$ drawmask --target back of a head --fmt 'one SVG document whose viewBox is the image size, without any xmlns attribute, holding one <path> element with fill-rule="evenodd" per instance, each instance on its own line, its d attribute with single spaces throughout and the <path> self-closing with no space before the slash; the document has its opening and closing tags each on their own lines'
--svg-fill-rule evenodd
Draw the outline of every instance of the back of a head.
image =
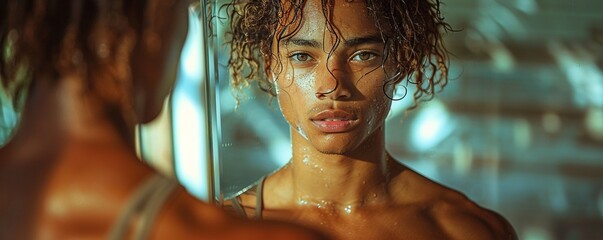
<svg viewBox="0 0 603 240">
<path fill-rule="evenodd" d="M 133 55 L 142 55 L 136 52 L 143 52 L 148 55 L 163 53 L 161 47 L 165 48 L 165 29 L 176 28 L 168 25 L 177 5 L 187 5 L 189 1 L 134 0 L 130 1 L 108 0 L 2 0 L 0 14 L 0 46 L 3 50 L 3 55 L 0 61 L 0 84 L 19 109 L 24 103 L 29 89 L 43 81 L 53 84 L 60 80 L 65 75 L 74 73 L 80 75 L 88 92 L 98 95 L 106 104 L 111 105 L 119 112 L 131 111 L 133 103 L 131 95 L 134 87 L 143 88 L 133 81 Z M 179 9 L 183 20 L 186 14 L 186 9 Z M 165 64 L 177 65 L 177 61 Z"/>
<path fill-rule="evenodd" d="M 98 139 L 86 139 L 86 145 L 79 144 L 66 145 L 76 142 L 73 138 L 81 137 L 66 129 L 73 126 L 59 121 L 70 117 L 54 108 L 48 110 L 35 106 L 34 102 L 44 106 L 59 106 L 74 112 L 77 118 L 94 110 L 107 115 L 93 115 L 93 123 L 82 128 L 93 131 L 92 124 L 99 122 L 117 125 L 96 131 L 118 131 L 113 136 L 123 137 L 128 134 L 123 126 L 132 127 L 136 121 L 134 106 L 134 92 L 156 90 L 135 84 L 134 79 L 140 79 L 138 83 L 164 80 L 162 75 L 151 79 L 134 76 L 132 64 L 142 58 L 147 62 L 137 64 L 149 68 L 160 68 L 164 66 L 154 66 L 153 59 L 162 59 L 163 48 L 181 48 L 187 30 L 174 32 L 182 42 L 167 41 L 171 36 L 164 34 L 172 29 L 186 29 L 186 25 L 175 27 L 169 25 L 177 23 L 171 17 L 186 21 L 186 7 L 189 1 L 175 0 L 0 0 L 0 94 L 7 94 L 17 109 L 24 112 L 15 136 L 8 144 L 0 149 L 0 210 L 4 216 L 0 217 L 0 239 L 30 239 L 37 226 L 47 223 L 38 219 L 42 208 L 58 202 L 64 206 L 97 205 L 101 207 L 119 205 L 114 196 L 116 185 L 133 185 L 123 181 L 113 184 L 105 179 L 91 176 L 110 176 L 115 179 L 128 178 L 136 180 L 137 173 L 129 172 L 134 164 L 139 172 L 150 172 L 148 168 L 136 159 L 133 147 L 124 143 L 131 139 L 118 139 L 110 143 L 115 151 L 88 151 L 108 148 L 98 148 Z M 47 201 L 60 194 L 80 196 L 75 204 L 68 201 Z M 78 83 L 78 88 L 72 91 L 57 87 L 73 81 Z M 51 136 L 35 133 L 39 129 L 56 129 L 57 134 Z M 63 215 L 88 217 L 87 212 L 74 210 Z M 40 95 L 34 101 L 35 89 L 55 91 L 51 94 Z M 86 108 L 90 102 L 99 103 L 101 110 Z M 131 157 L 133 164 L 121 164 L 124 156 Z M 175 68 L 177 61 L 163 63 Z M 82 190 L 71 191 L 76 184 Z M 95 159 L 98 155 L 105 156 L 101 161 Z M 77 159 L 82 164 L 64 159 Z M 109 207 L 105 212 L 114 213 Z M 121 155 L 112 154 L 120 150 Z M 77 104 L 79 108 L 69 108 Z M 118 160 L 102 162 L 107 159 Z"/>
<path fill-rule="evenodd" d="M 176 65 L 177 61 L 159 61 L 163 55 L 170 55 L 161 49 L 181 47 L 182 42 L 171 42 L 163 33 L 174 31 L 175 27 L 168 25 L 177 22 L 166 19 L 182 13 L 181 19 L 186 19 L 186 10 L 176 6 L 188 5 L 188 1 L 168 0 L 0 0 L 0 46 L 2 50 L 0 60 L 0 85 L 11 97 L 17 107 L 22 107 L 33 87 L 40 84 L 51 85 L 60 83 L 65 75 L 76 74 L 86 88 L 87 93 L 98 95 L 104 104 L 115 109 L 125 119 L 131 113 L 133 88 L 151 91 L 156 90 L 155 87 L 140 86 L 140 81 L 152 82 L 151 76 L 139 76 L 135 74 L 137 68 L 144 67 L 152 69 L 162 67 L 154 65 L 157 61 L 165 65 Z M 196 229 L 207 230 L 208 235 L 215 233 L 218 240 L 231 235 L 233 239 L 322 239 L 318 235 L 303 228 L 287 224 L 254 222 L 242 220 L 224 224 L 235 231 L 208 230 L 195 224 Z M 30 239 L 19 235 L 19 229 L 8 229 L 21 221 L 17 219 L 11 224 L 0 224 L 0 238 Z M 189 201 L 183 203 L 173 199 L 173 205 L 189 205 L 209 207 L 200 201 Z M 190 212 L 181 212 L 183 217 L 177 222 L 194 218 Z M 161 81 L 164 75 L 158 74 L 154 80 Z M 113 178 L 117 173 L 102 172 Z M 104 185 L 103 188 L 110 188 L 114 185 Z M 174 35 L 185 36 L 180 31 Z M 35 166 L 41 169 L 48 166 Z M 146 61 L 132 63 L 141 59 Z M 32 209 L 36 206 L 24 206 Z M 111 212 L 110 208 L 102 211 Z M 121 203 L 110 203 L 116 205 Z"/>
</svg>

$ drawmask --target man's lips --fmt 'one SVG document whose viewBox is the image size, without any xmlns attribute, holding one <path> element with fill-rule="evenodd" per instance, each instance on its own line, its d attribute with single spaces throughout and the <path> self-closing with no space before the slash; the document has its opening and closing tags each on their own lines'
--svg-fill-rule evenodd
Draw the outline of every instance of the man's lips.
<svg viewBox="0 0 603 240">
<path fill-rule="evenodd" d="M 310 120 L 315 121 L 341 121 L 356 120 L 356 116 L 346 111 L 340 110 L 325 110 L 313 116 Z"/>
<path fill-rule="evenodd" d="M 358 123 L 357 118 L 355 115 L 343 110 L 326 110 L 317 114 L 310 119 L 315 126 L 321 131 L 327 133 L 332 133 L 345 132 L 354 127 Z"/>
</svg>

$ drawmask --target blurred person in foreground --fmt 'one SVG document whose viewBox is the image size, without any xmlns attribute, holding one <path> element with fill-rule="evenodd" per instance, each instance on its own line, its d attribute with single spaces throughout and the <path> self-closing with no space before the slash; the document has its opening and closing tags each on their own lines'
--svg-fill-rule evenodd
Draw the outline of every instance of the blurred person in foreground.
<svg viewBox="0 0 603 240">
<path fill-rule="evenodd" d="M 0 46 L 2 55 L 0 59 L 1 86 L 18 102 L 23 101 L 22 118 L 16 134 L 0 152 L 0 239 L 318 239 L 316 234 L 290 224 L 271 222 L 262 223 L 235 218 L 215 207 L 197 200 L 173 180 L 162 176 L 136 157 L 133 135 L 135 124 L 149 122 L 159 114 L 163 102 L 173 84 L 181 50 L 187 31 L 187 7 L 190 1 L 174 0 L 135 0 L 129 1 L 107 0 L 0 0 Z"/>
<path fill-rule="evenodd" d="M 258 84 L 260 88 L 276 97 L 284 117 L 291 127 L 292 155 L 288 164 L 227 200 L 223 207 L 242 216 L 260 219 L 276 219 L 298 223 L 327 232 L 335 239 L 517 239 L 516 234 L 510 224 L 499 214 L 479 206 L 461 193 L 424 177 L 393 158 L 385 149 L 384 122 L 397 91 L 406 91 L 406 86 L 413 83 L 417 89 L 416 93 L 408 95 L 416 101 L 431 97 L 447 83 L 447 52 L 442 42 L 442 33 L 451 28 L 440 14 L 439 0 L 332 0 L 258 1 L 234 0 L 226 6 L 232 19 L 230 41 L 231 52 L 229 64 L 235 93 L 248 84 Z"/>
</svg>

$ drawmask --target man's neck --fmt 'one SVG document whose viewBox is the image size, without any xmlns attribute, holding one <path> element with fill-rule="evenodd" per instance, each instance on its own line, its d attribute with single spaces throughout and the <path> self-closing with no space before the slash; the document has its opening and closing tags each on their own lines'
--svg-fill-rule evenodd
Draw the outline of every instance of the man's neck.
<svg viewBox="0 0 603 240">
<path fill-rule="evenodd" d="M 123 146 L 130 143 L 128 136 L 116 128 L 114 120 L 107 116 L 101 101 L 93 95 L 85 92 L 83 81 L 74 77 L 67 77 L 54 83 L 43 81 L 34 86 L 28 97 L 28 101 L 16 133 L 14 137 L 7 147 L 15 146 L 14 150 L 24 149 L 21 146 L 29 146 L 27 151 L 31 154 L 42 153 L 48 150 L 67 147 L 68 143 L 81 142 L 93 143 L 99 146 Z"/>
<path fill-rule="evenodd" d="M 329 154 L 320 152 L 306 139 L 297 132 L 292 130 L 293 157 L 290 164 L 283 170 L 289 176 L 285 178 L 290 180 L 293 196 L 293 200 L 302 205 L 306 204 L 319 206 L 330 205 L 338 209 L 343 209 L 347 211 L 352 207 L 356 207 L 380 201 L 386 198 L 387 193 L 388 173 L 387 164 L 389 160 L 385 150 L 383 129 L 380 128 L 367 138 L 356 150 L 343 154 Z"/>
</svg>

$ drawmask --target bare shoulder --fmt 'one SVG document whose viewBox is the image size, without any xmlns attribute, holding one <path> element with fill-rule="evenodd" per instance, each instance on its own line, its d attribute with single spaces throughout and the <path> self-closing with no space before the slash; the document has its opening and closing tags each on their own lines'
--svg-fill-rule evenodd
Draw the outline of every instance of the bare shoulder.
<svg viewBox="0 0 603 240">
<path fill-rule="evenodd" d="M 174 195 L 162 211 L 155 228 L 154 239 L 189 239 L 193 236 L 197 236 L 193 239 L 245 239 L 249 240 L 280 239 L 305 240 L 312 240 L 325 239 L 322 235 L 312 230 L 288 223 L 264 220 L 265 221 L 251 221 L 227 214 L 218 207 L 199 201 L 181 188 Z"/>
<path fill-rule="evenodd" d="M 406 167 L 396 175 L 393 191 L 399 201 L 405 204 L 410 204 L 421 207 L 434 224 L 440 229 L 442 233 L 448 236 L 452 239 L 508 239 L 512 240 L 517 239 L 516 233 L 508 221 L 501 215 L 491 210 L 481 207 L 466 196 L 460 192 L 433 181 L 428 178 L 421 175 Z"/>
<path fill-rule="evenodd" d="M 197 199 L 185 190 L 183 187 L 179 186 L 176 190 L 174 190 L 169 198 L 164 204 L 154 224 L 152 236 L 156 239 L 186 239 L 192 236 L 201 236 L 209 234 L 208 229 L 216 229 L 223 228 L 226 224 L 235 222 L 235 219 L 221 211 L 216 207 Z"/>
<path fill-rule="evenodd" d="M 481 207 L 462 194 L 453 190 L 448 189 L 442 193 L 441 197 L 433 201 L 429 208 L 430 214 L 444 232 L 454 239 L 489 239 L 512 240 L 517 239 L 516 233 L 508 221 L 503 217 L 497 213 L 488 209 Z"/>
</svg>

